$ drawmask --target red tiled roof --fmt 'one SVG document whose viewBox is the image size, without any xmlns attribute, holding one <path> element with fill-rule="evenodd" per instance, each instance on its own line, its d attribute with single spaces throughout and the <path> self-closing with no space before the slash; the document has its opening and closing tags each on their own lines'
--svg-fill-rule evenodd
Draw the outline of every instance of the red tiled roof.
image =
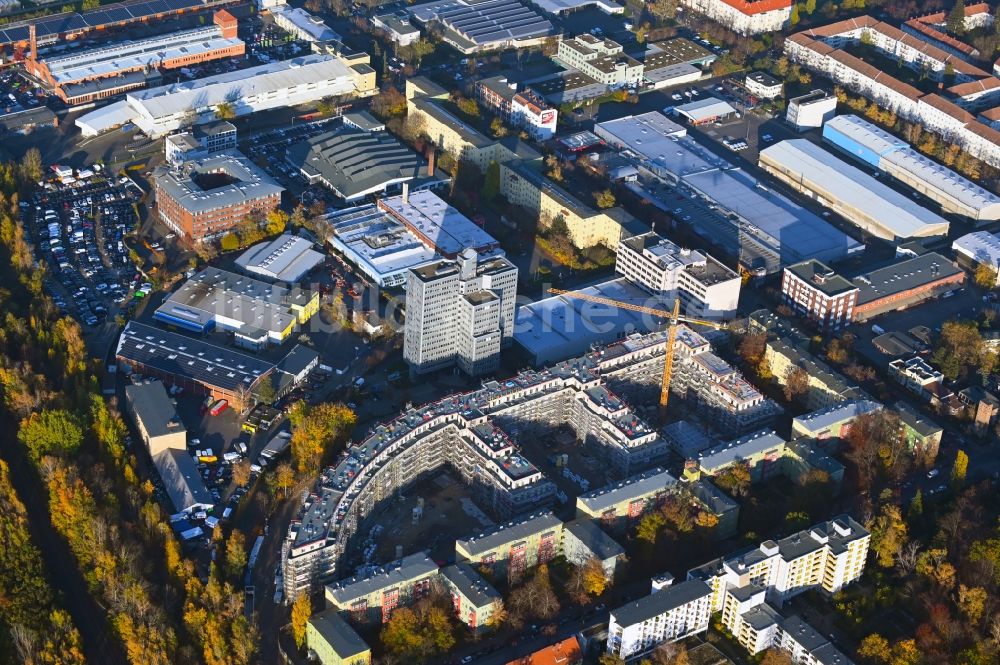
<svg viewBox="0 0 1000 665">
<path fill-rule="evenodd" d="M 977 49 L 933 27 L 918 20 L 914 19 L 905 23 L 908 27 L 940 43 L 945 44 L 951 48 L 957 50 L 970 56 L 974 56 L 979 53 Z"/>
<path fill-rule="evenodd" d="M 1000 132 L 985 124 L 977 121 L 974 121 L 966 124 L 964 128 L 994 144 L 1000 146 Z"/>
<path fill-rule="evenodd" d="M 832 37 L 858 29 L 870 27 L 878 23 L 877 19 L 867 15 L 859 17 L 847 19 L 807 30 L 803 33 L 813 38 Z"/>
<path fill-rule="evenodd" d="M 575 637 L 569 637 L 562 641 L 543 648 L 528 656 L 507 662 L 507 665 L 572 665 L 582 661 L 583 654 Z"/>
<path fill-rule="evenodd" d="M 952 102 L 947 100 L 935 93 L 931 93 L 921 98 L 920 102 L 926 103 L 931 106 L 963 122 L 968 123 L 975 121 L 975 117 L 970 113 Z"/>
<path fill-rule="evenodd" d="M 828 55 L 832 58 L 847 67 L 867 77 L 892 90 L 913 100 L 919 99 L 923 94 L 920 90 L 899 80 L 856 57 L 842 50 L 834 50 Z"/>
<path fill-rule="evenodd" d="M 1000 120 L 1000 106 L 980 112 L 980 116 L 990 121 L 996 121 Z"/>
<path fill-rule="evenodd" d="M 721 0 L 726 4 L 746 15 L 754 15 L 778 10 L 789 9 L 792 5 L 794 0 Z"/>
<path fill-rule="evenodd" d="M 984 92 L 1000 88 L 1000 79 L 990 75 L 989 77 L 975 81 L 968 82 L 952 86 L 947 89 L 952 95 L 961 96 L 972 95 L 980 92 Z"/>
</svg>

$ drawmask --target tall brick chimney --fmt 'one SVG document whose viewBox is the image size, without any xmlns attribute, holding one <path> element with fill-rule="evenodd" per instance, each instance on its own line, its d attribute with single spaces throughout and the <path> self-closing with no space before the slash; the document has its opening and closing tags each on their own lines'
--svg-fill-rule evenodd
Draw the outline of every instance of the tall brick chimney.
<svg viewBox="0 0 1000 665">
<path fill-rule="evenodd" d="M 427 157 L 428 163 L 427 170 L 427 174 L 429 177 L 433 177 L 435 172 L 436 152 L 434 146 L 429 146 L 427 150 Z"/>
<path fill-rule="evenodd" d="M 37 40 L 36 27 L 33 23 L 29 25 L 29 39 L 30 45 L 29 58 L 32 63 L 37 62 Z"/>
</svg>

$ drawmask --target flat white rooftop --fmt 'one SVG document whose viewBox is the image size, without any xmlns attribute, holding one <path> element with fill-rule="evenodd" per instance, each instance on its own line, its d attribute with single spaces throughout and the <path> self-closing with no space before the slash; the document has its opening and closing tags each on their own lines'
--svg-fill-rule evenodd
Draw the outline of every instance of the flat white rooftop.
<svg viewBox="0 0 1000 665">
<path fill-rule="evenodd" d="M 713 97 L 708 97 L 697 100 L 674 107 L 675 112 L 686 117 L 695 123 L 703 122 L 718 117 L 722 117 L 730 115 L 736 112 L 736 109 L 727 102 Z"/>
<path fill-rule="evenodd" d="M 286 20 L 294 26 L 299 35 L 309 41 L 319 42 L 339 40 L 341 36 L 321 20 L 304 9 L 287 5 L 281 5 L 270 9 L 271 13 Z"/>
<path fill-rule="evenodd" d="M 402 195 L 383 198 L 378 201 L 378 207 L 404 223 L 410 230 L 443 255 L 453 257 L 468 248 L 476 249 L 479 253 L 487 252 L 498 246 L 497 240 L 463 214 L 432 192 L 425 190 L 410 193 L 405 201 Z"/>
<path fill-rule="evenodd" d="M 154 120 L 212 107 L 224 102 L 236 99 L 236 105 L 253 104 L 266 96 L 274 97 L 283 104 L 296 103 L 290 96 L 302 89 L 321 90 L 324 84 L 341 83 L 342 93 L 353 91 L 353 80 L 347 66 L 333 56 L 313 54 L 300 57 L 184 82 L 128 93 L 127 99 L 130 106 Z M 326 95 L 338 94 L 332 84 Z"/>
<path fill-rule="evenodd" d="M 608 14 L 621 14 L 625 11 L 623 6 L 610 0 L 533 0 L 533 3 L 549 14 L 560 14 L 566 11 L 572 11 L 592 5 L 604 12 Z"/>
<path fill-rule="evenodd" d="M 840 212 L 856 223 L 864 225 L 867 230 L 887 239 L 935 236 L 947 234 L 949 224 L 945 219 L 917 204 L 907 197 L 806 139 L 794 139 L 779 142 L 760 152 L 760 164 L 781 173 L 835 205 Z"/>
<path fill-rule="evenodd" d="M 110 76 L 116 73 L 148 67 L 154 68 L 164 61 L 207 53 L 240 45 L 242 40 L 235 38 L 223 38 L 219 26 L 177 32 L 144 40 L 124 42 L 86 51 L 44 60 L 53 78 L 61 85 L 87 79 Z"/>
<path fill-rule="evenodd" d="M 996 268 L 1000 265 L 1000 239 L 997 235 L 984 231 L 977 231 L 962 236 L 954 241 L 952 247 L 956 253 L 963 254 L 977 263 L 984 263 Z"/>
<path fill-rule="evenodd" d="M 260 243 L 250 248 L 236 259 L 236 264 L 245 271 L 274 280 L 286 282 L 296 282 L 303 276 L 324 260 L 324 255 L 312 249 L 313 243 L 303 238 L 286 233 L 273 240 Z"/>
</svg>

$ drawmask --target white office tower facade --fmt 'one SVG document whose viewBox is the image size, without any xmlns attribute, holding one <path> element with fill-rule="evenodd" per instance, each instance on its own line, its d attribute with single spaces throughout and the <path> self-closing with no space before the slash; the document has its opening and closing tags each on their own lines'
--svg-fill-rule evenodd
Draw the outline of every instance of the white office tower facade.
<svg viewBox="0 0 1000 665">
<path fill-rule="evenodd" d="M 421 374 L 452 366 L 471 376 L 490 373 L 498 369 L 500 350 L 512 340 L 517 281 L 517 267 L 504 258 L 496 257 L 481 260 L 475 250 L 465 249 L 455 261 L 446 260 L 411 270 L 408 277 L 404 342 L 404 357 L 414 374 Z"/>
<path fill-rule="evenodd" d="M 651 594 L 616 609 L 610 613 L 607 648 L 607 652 L 625 660 L 632 660 L 655 649 L 660 644 L 677 641 L 685 637 L 707 631 L 712 612 L 712 589 L 702 580 L 690 580 L 674 585 L 661 586 L 654 580 Z"/>
<path fill-rule="evenodd" d="M 680 297 L 683 314 L 705 318 L 725 318 L 733 316 L 737 310 L 742 279 L 738 274 L 709 255 L 699 251 L 682 248 L 671 241 L 654 233 L 647 233 L 623 239 L 619 244 L 616 256 L 616 271 L 666 304 Z"/>
</svg>

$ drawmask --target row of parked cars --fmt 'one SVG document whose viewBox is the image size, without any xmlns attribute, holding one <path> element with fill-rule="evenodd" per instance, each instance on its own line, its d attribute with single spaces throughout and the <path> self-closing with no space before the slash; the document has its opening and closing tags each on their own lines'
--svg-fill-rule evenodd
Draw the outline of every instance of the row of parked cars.
<svg viewBox="0 0 1000 665">
<path fill-rule="evenodd" d="M 35 198 L 37 209 L 32 240 L 52 266 L 53 279 L 46 285 L 57 307 L 75 316 L 86 325 L 93 326 L 108 317 L 111 303 L 122 305 L 132 292 L 150 291 L 152 286 L 142 282 L 142 277 L 134 271 L 124 239 L 127 234 L 134 232 L 136 220 L 131 204 L 136 194 L 128 188 L 128 180 L 108 179 L 91 171 L 85 178 L 75 179 L 72 185 L 38 192 Z M 31 204 L 24 204 L 26 218 Z"/>
</svg>

